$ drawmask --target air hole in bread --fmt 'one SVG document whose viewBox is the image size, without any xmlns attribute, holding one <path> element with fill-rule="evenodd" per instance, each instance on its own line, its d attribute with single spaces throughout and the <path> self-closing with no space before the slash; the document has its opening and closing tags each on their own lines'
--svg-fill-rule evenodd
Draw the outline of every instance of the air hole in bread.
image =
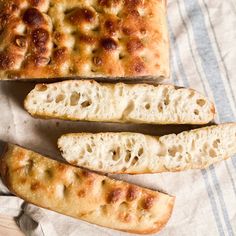
<svg viewBox="0 0 236 236">
<path fill-rule="evenodd" d="M 126 147 L 127 145 L 127 148 L 131 149 L 133 145 L 132 146 L 132 142 L 129 138 L 127 141 Z"/>
<path fill-rule="evenodd" d="M 195 148 L 195 142 L 196 141 L 192 140 L 191 147 L 192 150 L 196 149 Z"/>
<path fill-rule="evenodd" d="M 56 99 L 56 103 L 62 102 L 65 98 L 65 95 L 64 94 L 61 94 L 57 95 Z"/>
<path fill-rule="evenodd" d="M 145 109 L 149 110 L 150 108 L 150 104 L 148 102 L 145 106 Z"/>
<path fill-rule="evenodd" d="M 103 186 L 106 184 L 106 180 L 102 180 L 101 183 L 102 187 Z"/>
<path fill-rule="evenodd" d="M 126 154 L 125 159 L 126 162 L 129 162 L 131 158 L 131 152 L 128 150 L 126 150 Z"/>
<path fill-rule="evenodd" d="M 173 147 L 168 149 L 169 156 L 170 155 L 174 157 L 178 151 L 180 154 L 183 150 L 183 148 L 180 144 L 179 146 L 173 146 Z"/>
<path fill-rule="evenodd" d="M 103 168 L 103 163 L 100 161 L 98 165 L 98 168 L 101 169 Z"/>
<path fill-rule="evenodd" d="M 205 143 L 203 147 L 203 150 L 206 154 L 207 152 L 207 151 L 209 148 L 209 144 L 207 143 Z"/>
<path fill-rule="evenodd" d="M 182 155 L 178 155 L 177 161 L 181 161 L 182 159 Z"/>
<path fill-rule="evenodd" d="M 158 105 L 158 111 L 161 112 L 163 111 L 163 106 L 160 102 Z"/>
<path fill-rule="evenodd" d="M 131 164 L 133 166 L 138 162 L 139 158 L 136 156 L 135 156 L 132 161 Z"/>
<path fill-rule="evenodd" d="M 120 152 L 120 148 L 118 146 L 117 150 L 113 150 L 112 153 L 112 160 L 115 161 L 119 160 L 120 154 L 119 156 Z"/>
<path fill-rule="evenodd" d="M 169 97 L 168 95 L 164 101 L 164 105 L 167 105 L 165 106 L 169 105 L 170 102 Z"/>
<path fill-rule="evenodd" d="M 89 153 L 92 153 L 92 149 L 90 145 L 88 144 L 87 143 L 86 148 Z"/>
<path fill-rule="evenodd" d="M 209 153 L 210 157 L 214 158 L 217 157 L 216 153 L 214 149 L 210 149 Z"/>
<path fill-rule="evenodd" d="M 199 99 L 196 101 L 198 105 L 202 107 L 203 106 L 207 103 L 206 102 L 204 99 Z"/>
<path fill-rule="evenodd" d="M 216 148 L 218 148 L 218 144 L 220 143 L 220 139 L 216 139 L 213 143 L 213 147 Z"/>
<path fill-rule="evenodd" d="M 195 115 L 199 115 L 199 110 L 195 109 L 194 112 Z"/>
<path fill-rule="evenodd" d="M 35 99 L 33 102 L 34 105 L 38 103 L 37 102 Z"/>
<path fill-rule="evenodd" d="M 168 149 L 168 153 L 172 156 L 176 156 L 175 155 L 177 151 L 175 147 L 174 147 L 170 149 Z"/>
<path fill-rule="evenodd" d="M 36 90 L 41 92 L 42 91 L 46 91 L 48 87 L 46 86 L 48 85 L 42 84 L 36 86 Z"/>
<path fill-rule="evenodd" d="M 189 95 L 189 98 L 192 98 L 194 95 L 195 94 L 194 91 L 191 91 Z"/>
<path fill-rule="evenodd" d="M 129 115 L 133 110 L 135 106 L 134 101 L 133 100 L 129 100 L 126 107 L 123 112 L 123 117 L 125 117 Z"/>
<path fill-rule="evenodd" d="M 165 96 L 166 98 L 166 96 L 168 92 L 168 88 L 164 88 L 162 93 L 164 98 Z"/>
<path fill-rule="evenodd" d="M 143 154 L 144 150 L 142 147 L 141 147 L 138 152 L 138 156 L 141 156 Z"/>
<path fill-rule="evenodd" d="M 123 96 L 123 87 L 119 87 L 118 94 L 119 96 Z"/>
<path fill-rule="evenodd" d="M 92 103 L 92 102 L 87 100 L 87 101 L 82 102 L 81 105 L 83 108 L 89 107 Z"/>
<path fill-rule="evenodd" d="M 53 97 L 52 99 L 51 94 L 48 94 L 47 97 L 46 101 L 47 103 L 51 103 L 53 101 Z"/>
<path fill-rule="evenodd" d="M 186 154 L 185 159 L 186 163 L 189 163 L 191 160 L 191 156 L 187 151 Z"/>
<path fill-rule="evenodd" d="M 80 97 L 80 93 L 78 93 L 74 91 L 71 96 L 70 99 L 70 105 L 72 106 L 76 106 L 78 104 Z"/>
</svg>

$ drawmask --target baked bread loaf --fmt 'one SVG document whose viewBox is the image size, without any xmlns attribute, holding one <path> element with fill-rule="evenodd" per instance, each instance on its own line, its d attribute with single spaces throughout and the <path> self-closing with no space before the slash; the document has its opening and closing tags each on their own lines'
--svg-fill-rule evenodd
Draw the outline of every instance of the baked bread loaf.
<svg viewBox="0 0 236 236">
<path fill-rule="evenodd" d="M 202 124 L 207 123 L 213 119 L 215 112 L 214 106 L 206 97 L 191 89 L 181 88 L 177 88 L 171 85 L 158 85 L 156 86 L 144 84 L 126 84 L 122 83 L 114 84 L 100 84 L 94 81 L 77 81 L 73 80 L 50 84 L 38 84 L 28 95 L 25 101 L 25 108 L 31 115 L 46 118 L 56 118 L 74 120 L 101 121 L 110 122 L 125 122 L 142 123 L 165 124 Z"/>
<path fill-rule="evenodd" d="M 15 145 L 9 144 L 5 148 L 5 152 L 0 159 L 0 171 L 2 179 L 11 192 L 29 202 L 39 206 L 45 208 L 95 224 L 119 230 L 135 233 L 145 234 L 159 231 L 167 222 L 171 215 L 174 202 L 174 197 L 168 195 L 163 193 L 148 189 L 124 182 L 115 180 L 65 164 L 49 159 L 38 154 Z"/>
<path fill-rule="evenodd" d="M 159 137 L 150 136 L 136 133 L 103 133 L 93 134 L 89 133 L 67 134 L 59 138 L 58 143 L 59 148 L 62 152 L 62 156 L 71 164 L 80 166 L 94 170 L 110 173 L 126 173 L 130 174 L 153 173 L 172 171 L 178 171 L 190 169 L 198 169 L 205 168 L 214 163 L 226 159 L 236 153 L 236 123 L 229 123 L 227 124 L 217 125 L 184 132 L 177 134 L 172 134 Z"/>
<path fill-rule="evenodd" d="M 169 45 L 166 20 L 166 0 L 93 0 L 89 1 L 71 0 L 0 0 L 0 79 L 38 79 L 74 77 L 100 77 L 110 79 L 117 77 L 124 79 L 140 78 L 145 79 L 153 78 L 157 80 L 169 76 Z"/>
</svg>

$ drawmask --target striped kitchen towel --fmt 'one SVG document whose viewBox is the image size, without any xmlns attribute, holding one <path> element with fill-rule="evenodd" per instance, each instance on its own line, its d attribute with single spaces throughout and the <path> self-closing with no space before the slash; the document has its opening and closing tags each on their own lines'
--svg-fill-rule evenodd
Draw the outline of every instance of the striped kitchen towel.
<svg viewBox="0 0 236 236">
<path fill-rule="evenodd" d="M 171 82 L 181 86 L 191 87 L 205 94 L 215 101 L 218 114 L 217 122 L 223 122 L 236 121 L 236 78 L 234 79 L 236 72 L 236 0 L 168 0 L 168 19 L 171 47 L 171 67 L 172 71 Z M 176 196 L 176 205 L 172 216 L 165 229 L 158 234 L 164 236 L 209 236 L 222 235 L 231 236 L 236 235 L 236 157 L 235 157 L 204 170 L 194 170 L 177 173 L 168 173 L 149 175 L 127 176 L 117 176 L 120 178 L 155 189 L 159 189 Z M 76 125 L 69 122 L 58 122 L 60 125 L 55 125 L 54 121 L 43 121 L 29 118 L 28 114 L 20 108 L 18 102 L 20 95 L 8 96 L 10 92 L 16 93 L 22 89 L 24 85 L 1 83 L 0 88 L 0 107 L 8 106 L 1 115 L 0 137 L 44 153 L 53 154 L 55 140 L 52 140 L 52 135 L 58 136 L 57 128 L 62 126 L 61 131 L 72 131 Z M 99 227 L 24 203 L 16 197 L 8 196 L 8 192 L 0 182 L 0 214 L 19 215 L 21 207 L 23 211 L 17 219 L 19 226 L 27 235 L 44 236 L 60 236 L 69 235 L 92 236 L 96 235 L 103 236 L 120 236 L 126 234 Z"/>
</svg>

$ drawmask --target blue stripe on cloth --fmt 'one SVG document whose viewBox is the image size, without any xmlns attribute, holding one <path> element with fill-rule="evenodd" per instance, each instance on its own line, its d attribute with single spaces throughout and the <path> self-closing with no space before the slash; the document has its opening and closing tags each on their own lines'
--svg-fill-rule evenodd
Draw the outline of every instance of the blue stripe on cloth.
<svg viewBox="0 0 236 236">
<path fill-rule="evenodd" d="M 234 236 L 235 235 L 233 231 L 233 229 L 231 225 L 231 224 L 227 224 L 227 229 L 229 230 L 229 234 L 230 236 Z M 222 195 L 221 190 L 219 183 L 216 183 L 215 187 L 217 192 L 218 196 L 221 196 Z M 214 178 L 217 178 L 215 170 L 216 169 L 212 166 L 210 166 L 209 169 L 210 169 L 212 174 L 213 174 Z M 228 214 L 228 212 L 227 211 L 223 211 L 223 214 L 225 219 L 229 217 Z M 221 201 L 223 200 L 225 199 L 221 199 Z M 230 223 L 230 221 L 228 222 Z"/>
<path fill-rule="evenodd" d="M 183 0 L 185 4 L 188 16 L 191 22 L 193 30 L 194 37 L 196 41 L 197 47 L 198 52 L 200 56 L 202 67 L 212 91 L 216 102 L 217 110 L 220 111 L 219 116 L 221 122 L 227 122 L 232 121 L 232 118 L 235 118 L 232 110 L 229 105 L 229 101 L 222 81 L 221 74 L 216 57 L 216 56 L 212 47 L 210 39 L 208 34 L 206 24 L 205 26 L 204 16 L 197 0 L 193 0 L 191 1 L 187 0 Z"/>
<path fill-rule="evenodd" d="M 221 111 L 219 116 L 221 121 L 227 122 L 234 117 L 232 109 L 229 105 L 229 101 L 227 97 L 223 82 L 222 83 L 221 73 L 219 69 L 216 57 L 213 50 L 204 20 L 204 16 L 202 12 L 199 4 L 197 0 L 190 1 L 188 0 L 182 0 L 184 1 L 188 16 L 191 23 L 195 40 L 197 44 L 197 49 L 200 56 L 202 66 L 205 75 L 207 79 L 213 93 L 214 98 L 216 102 L 218 111 Z M 223 213 L 224 220 L 226 224 L 228 231 L 229 235 L 234 235 L 232 227 L 230 221 L 227 209 L 219 183 L 216 176 L 214 167 L 212 166 L 210 170 L 215 188 L 216 188 L 220 203 L 221 209 Z"/>
<path fill-rule="evenodd" d="M 212 211 L 214 216 L 218 231 L 221 236 L 224 236 L 223 226 L 217 208 L 216 200 L 215 200 L 213 192 L 210 183 L 209 185 L 208 176 L 206 170 L 202 170 L 201 172 L 203 176 L 203 179 L 205 183 L 206 189 L 211 205 Z M 173 32 L 171 28 L 171 24 L 169 22 L 169 25 L 170 39 L 175 52 L 176 58 L 178 62 L 178 66 L 180 71 L 181 77 L 182 81 L 183 79 L 184 86 L 189 86 L 189 83 L 182 64 L 181 61 L 179 49 L 176 43 L 176 39 Z M 172 71 L 172 77 L 176 76 L 175 75 L 175 70 L 173 66 Z"/>
<path fill-rule="evenodd" d="M 180 78 L 183 82 L 184 86 L 189 86 L 185 84 L 188 84 L 187 77 L 184 70 L 183 66 L 178 55 L 179 55 L 179 50 L 176 44 L 176 39 L 174 35 L 172 30 L 170 29 L 171 33 L 170 31 L 170 38 L 173 46 L 174 43 L 176 45 L 175 50 L 175 54 L 177 54 L 178 60 L 176 60 L 177 65 L 179 69 L 181 75 L 183 75 L 185 75 L 180 77 L 182 78 Z M 179 82 L 178 81 L 175 70 L 174 69 L 174 61 L 172 57 L 173 67 L 173 71 L 172 76 L 174 81 L 173 81 L 174 83 Z M 177 83 L 177 85 L 181 85 L 178 83 Z M 169 25 L 170 27 L 170 22 Z"/>
<path fill-rule="evenodd" d="M 233 165 L 236 170 L 236 156 L 235 156 L 231 158 L 232 160 Z"/>
<path fill-rule="evenodd" d="M 218 222 L 221 222 L 221 220 L 220 220 L 218 212 L 216 211 L 217 207 L 216 201 L 215 201 L 213 192 L 211 186 L 209 189 L 210 184 L 209 182 L 208 175 L 207 171 L 203 169 L 204 170 L 201 170 L 203 177 L 205 181 L 207 191 L 209 199 L 210 199 L 212 207 L 217 224 L 218 227 L 217 228 L 220 236 L 221 234 L 221 236 L 225 235 L 225 234 L 223 230 L 222 223 L 220 227 L 219 228 Z"/>
</svg>

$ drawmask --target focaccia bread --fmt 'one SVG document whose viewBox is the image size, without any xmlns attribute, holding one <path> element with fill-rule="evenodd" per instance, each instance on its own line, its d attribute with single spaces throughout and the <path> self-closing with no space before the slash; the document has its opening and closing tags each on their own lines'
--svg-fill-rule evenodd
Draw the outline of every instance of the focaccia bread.
<svg viewBox="0 0 236 236">
<path fill-rule="evenodd" d="M 212 164 L 228 158 L 236 153 L 236 123 L 230 123 L 214 126 L 206 127 L 190 131 L 186 131 L 179 134 L 172 134 L 159 137 L 150 136 L 136 133 L 101 133 L 95 134 L 87 133 L 67 134 L 62 136 L 58 141 L 59 148 L 62 152 L 62 156 L 70 163 L 76 165 L 99 171 L 110 173 L 125 173 L 130 174 L 153 173 L 172 171 L 180 171 L 190 169 L 200 169 L 205 168 Z"/>
<path fill-rule="evenodd" d="M 169 76 L 169 46 L 166 19 L 166 0 L 93 0 L 89 1 L 75 0 L 0 0 L 0 79 L 18 79 L 74 77 L 99 77 L 111 79 L 117 77 L 124 79 L 138 78 L 148 79 L 152 78 L 156 79 Z"/>
<path fill-rule="evenodd" d="M 0 159 L 0 171 L 2 179 L 11 192 L 29 202 L 41 207 L 45 208 L 98 225 L 127 232 L 144 234 L 156 232 L 162 229 L 170 218 L 174 203 L 174 197 L 168 195 L 157 191 L 151 190 L 121 181 L 119 181 L 78 168 L 49 159 L 38 154 L 15 145 L 8 144 L 4 153 Z"/>
<path fill-rule="evenodd" d="M 177 88 L 172 85 L 158 85 L 156 86 L 144 84 L 126 84 L 122 83 L 112 84 L 100 84 L 94 81 L 75 81 L 67 81 L 49 84 L 39 84 L 28 94 L 24 104 L 26 109 L 31 115 L 46 118 L 56 118 L 72 120 L 102 121 L 109 122 L 151 123 L 156 124 L 204 124 L 209 122 L 214 118 L 215 110 L 213 103 L 209 101 L 206 97 L 191 89 L 183 88 Z"/>
</svg>

